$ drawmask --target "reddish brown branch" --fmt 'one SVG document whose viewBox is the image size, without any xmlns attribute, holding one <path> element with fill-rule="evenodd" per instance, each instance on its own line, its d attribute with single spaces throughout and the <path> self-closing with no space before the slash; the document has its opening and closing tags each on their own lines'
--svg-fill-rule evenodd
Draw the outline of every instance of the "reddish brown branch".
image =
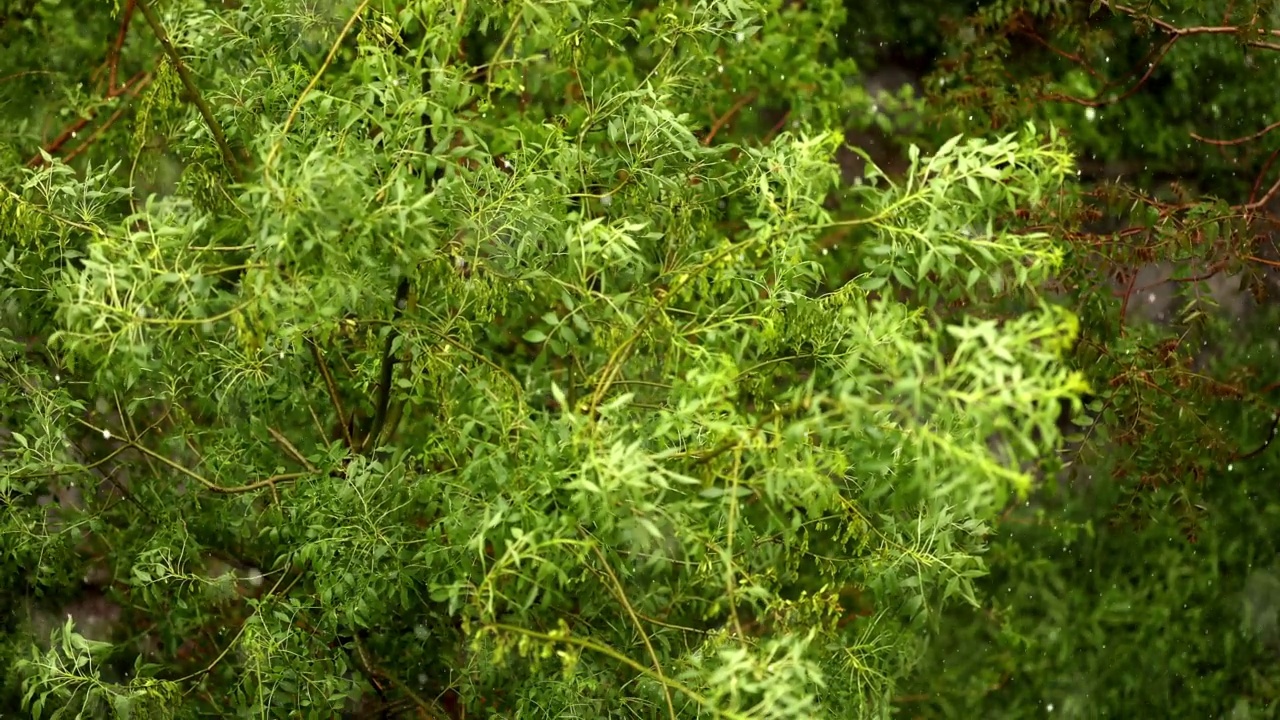
<svg viewBox="0 0 1280 720">
<path fill-rule="evenodd" d="M 781 118 L 768 132 L 764 137 L 762 141 L 762 145 L 767 145 L 771 143 L 776 135 L 785 127 L 791 116 L 792 110 L 788 109 Z"/>
<path fill-rule="evenodd" d="M 1244 258 L 1245 259 L 1265 265 L 1272 267 L 1280 268 L 1280 262 L 1266 259 L 1252 255 L 1245 255 Z"/>
<path fill-rule="evenodd" d="M 1118 96 L 1101 99 L 1101 93 L 1106 91 L 1105 87 L 1097 97 L 1090 99 L 1061 94 L 1052 94 L 1044 97 L 1044 100 L 1066 102 L 1095 108 L 1121 101 L 1133 95 L 1149 80 L 1156 68 L 1175 44 L 1186 37 L 1201 35 L 1238 35 L 1242 37 L 1248 32 L 1248 28 L 1232 25 L 1179 27 L 1151 15 L 1117 3 L 1103 2 L 1112 12 L 1130 17 L 1136 21 L 1149 22 L 1170 37 L 1146 60 L 1146 69 L 1135 84 Z M 1244 44 L 1251 47 L 1280 51 L 1280 44 L 1256 40 L 1246 40 Z M 1280 37 L 1280 29 L 1256 28 L 1256 35 Z M 1082 67 L 1089 68 L 1082 63 Z M 1068 55 L 1063 56 L 1074 59 Z"/>
<path fill-rule="evenodd" d="M 1119 315 L 1119 335 L 1123 337 L 1125 329 L 1125 322 L 1130 300 L 1134 292 L 1134 287 L 1137 277 L 1137 271 L 1131 271 L 1126 287 L 1122 295 L 1122 303 Z"/>
<path fill-rule="evenodd" d="M 1204 273 L 1197 275 L 1185 277 L 1172 277 L 1150 283 L 1142 287 L 1135 290 L 1134 294 L 1140 294 L 1165 284 L 1168 283 L 1191 283 L 1205 281 L 1210 279 L 1217 275 L 1226 268 L 1226 260 L 1217 262 L 1213 265 Z"/>
<path fill-rule="evenodd" d="M 150 0 L 134 0 L 169 59 L 172 66 L 189 97 L 189 101 L 194 104 L 205 123 L 222 155 L 228 171 L 238 180 L 242 179 L 240 166 L 220 124 L 215 117 L 196 81 L 164 27 Z"/>
<path fill-rule="evenodd" d="M 121 52 L 126 39 L 129 26 L 135 7 L 136 0 L 127 0 L 121 14 L 121 20 L 118 34 L 108 57 L 109 69 L 108 91 L 115 91 L 118 87 L 118 66 Z"/>
<path fill-rule="evenodd" d="M 1261 209 L 1269 203 L 1280 193 L 1280 179 L 1277 179 L 1268 189 L 1263 196 L 1245 205 L 1244 210 L 1251 211 Z"/>
<path fill-rule="evenodd" d="M 730 109 L 723 115 L 714 121 L 709 133 L 703 141 L 704 146 L 709 146 L 721 129 L 744 107 L 755 99 L 758 95 L 758 90 L 753 89 L 745 95 L 738 99 Z"/>
<path fill-rule="evenodd" d="M 1231 25 L 1211 26 L 1197 26 L 1185 28 L 1180 28 L 1166 21 L 1121 4 L 1104 0 L 1104 4 L 1114 11 L 1136 19 L 1146 20 L 1167 33 L 1175 35 L 1208 34 L 1240 34 L 1246 31 L 1243 27 Z M 1280 30 L 1261 28 L 1256 28 L 1257 35 L 1271 35 L 1280 38 Z"/>
<path fill-rule="evenodd" d="M 1044 97 L 1045 100 L 1053 101 L 1068 102 L 1088 107 L 1096 108 L 1122 101 L 1134 95 L 1150 78 L 1156 68 L 1176 42 L 1186 36 L 1182 35 L 1176 35 L 1168 39 L 1154 54 L 1154 57 L 1146 62 L 1147 68 L 1140 78 L 1122 94 L 1104 99 L 1095 98 L 1089 99 L 1055 93 Z"/>
<path fill-rule="evenodd" d="M 68 126 L 53 140 L 44 146 L 44 152 L 52 155 L 62 148 L 68 141 L 75 138 L 82 129 L 95 119 L 98 111 L 94 108 L 86 116 L 79 118 Z M 144 79 L 149 82 L 150 74 L 144 70 L 135 75 L 123 85 L 108 92 L 104 97 L 104 101 L 113 99 L 124 94 L 134 95 L 144 83 Z M 43 154 L 38 152 L 27 161 L 26 166 L 33 168 L 40 167 L 44 163 Z"/>
<path fill-rule="evenodd" d="M 1263 181 L 1280 152 L 1280 148 L 1272 152 L 1255 179 L 1254 185 L 1251 190 L 1249 202 L 1246 207 L 1254 207 L 1255 202 L 1257 201 L 1258 193 L 1262 186 Z"/>
<path fill-rule="evenodd" d="M 1085 59 L 1074 53 L 1070 53 L 1055 46 L 1050 43 L 1033 30 L 1029 29 L 1021 29 L 1021 34 L 1031 39 L 1055 54 L 1076 64 L 1096 79 L 1100 81 L 1106 82 L 1102 75 L 1091 66 Z"/>
<path fill-rule="evenodd" d="M 102 136 L 121 117 L 128 108 L 127 104 L 122 103 L 120 107 L 103 123 L 97 127 L 87 139 L 67 153 L 63 158 L 63 162 L 68 162 L 86 150 Z M 128 93 L 131 98 L 136 96 L 137 92 L 150 82 L 151 77 L 148 72 L 137 84 L 135 88 Z"/>
<path fill-rule="evenodd" d="M 0 77 L 0 82 L 5 82 L 32 75 L 54 75 L 54 72 L 46 70 L 28 70 L 24 71 L 20 71 L 6 76 Z"/>
<path fill-rule="evenodd" d="M 1193 138 L 1201 142 L 1213 145 L 1222 146 L 1229 146 L 1242 144 L 1256 140 L 1262 137 L 1268 133 L 1280 127 L 1280 121 L 1277 121 L 1256 132 L 1246 136 L 1228 140 L 1213 139 L 1202 136 L 1194 132 L 1190 133 Z"/>
</svg>

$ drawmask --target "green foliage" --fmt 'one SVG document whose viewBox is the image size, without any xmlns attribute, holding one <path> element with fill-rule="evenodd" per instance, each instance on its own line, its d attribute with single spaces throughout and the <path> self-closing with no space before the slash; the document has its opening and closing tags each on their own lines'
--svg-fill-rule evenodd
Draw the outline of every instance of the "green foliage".
<svg viewBox="0 0 1280 720">
<path fill-rule="evenodd" d="M 1273 262 L 1273 209 L 1246 205 L 1274 184 L 1274 133 L 1222 147 L 1194 137 L 1230 139 L 1258 134 L 1274 119 L 1274 43 L 1274 3 L 1071 3 L 991 2 L 933 41 L 944 47 L 928 85 L 935 96 L 933 110 L 950 116 L 935 145 L 957 130 L 1052 120 L 1080 152 L 1084 192 L 1064 194 L 1049 213 L 1027 219 L 1060 237 L 1065 256 L 1051 287 L 1078 313 L 1081 341 L 1068 355 L 1099 395 L 1083 409 L 1059 489 L 1003 516 L 987 558 L 991 572 L 976 585 L 983 608 L 952 607 L 900 700 L 920 717 L 1272 717 L 1275 712 L 1274 598 L 1275 472 L 1268 459 L 1274 437 L 1276 359 Z M 1134 321 L 1139 305 L 1174 286 L 1179 299 L 1161 325 Z M 1210 285 L 1233 286 L 1249 293 L 1241 311 L 1215 308 Z M 1138 270 L 1163 263 L 1172 282 L 1142 280 Z M 898 11 L 928 15 L 932 5 L 920 1 Z M 1178 185 L 1153 191 L 1154 181 L 1173 179 Z"/>
<path fill-rule="evenodd" d="M 926 717 L 1040 717 L 1046 712 L 1067 717 L 1182 716 L 1275 717 L 1277 688 L 1272 668 L 1277 647 L 1275 537 L 1278 507 L 1273 476 L 1256 463 L 1219 470 L 1191 503 L 1181 488 L 1164 488 L 1143 498 L 1128 519 L 1095 527 L 1079 509 L 1063 517 L 1061 506 L 1023 515 L 991 549 L 990 606 L 982 611 L 956 613 L 943 644 L 933 649 L 922 671 L 916 710 Z M 1198 515 L 1192 539 L 1188 541 L 1188 515 Z"/>
<path fill-rule="evenodd" d="M 131 132 L 117 128 L 77 169 L 55 160 L 6 175 L 1 206 L 5 277 L 3 460 L 5 608 L 22 596 L 55 608 L 90 569 L 107 572 L 106 595 L 126 608 L 127 629 L 109 645 L 83 639 L 68 625 L 21 667 L 26 712 L 104 708 L 160 717 L 200 712 L 329 717 L 362 703 L 408 704 L 431 717 L 465 712 L 505 717 L 883 717 L 947 604 L 973 603 L 993 519 L 1031 489 L 1036 463 L 1057 447 L 1057 410 L 1086 387 L 1062 361 L 1077 322 L 1041 293 L 1063 258 L 1051 235 L 1017 224 L 1014 213 L 1042 214 L 1074 170 L 1063 139 L 1028 128 L 994 140 L 955 139 L 914 162 L 908 177 L 849 191 L 855 217 L 831 216 L 838 175 L 832 159 L 851 109 L 866 101 L 834 41 L 845 14 L 837 2 L 627 3 L 338 3 L 331 9 L 281 0 L 266 7 L 142 2 L 152 42 L 162 28 L 181 52 L 160 47 Z M 847 231 L 858 276 L 834 282 L 820 240 Z M 782 126 L 742 107 L 752 92 L 790 113 Z M 36 501 L 51 483 L 80 496 L 52 510 Z"/>
<path fill-rule="evenodd" d="M 985 4 L 955 31 L 938 39 L 947 58 L 932 77 L 929 86 L 945 98 L 961 128 L 1023 121 L 1053 122 L 1069 132 L 1091 176 L 1108 180 L 1122 173 L 1143 184 L 1174 176 L 1216 198 L 1247 193 L 1273 147 L 1264 141 L 1220 147 L 1196 138 L 1231 140 L 1261 132 L 1277 113 L 1277 99 L 1269 80 L 1280 68 L 1280 56 L 1274 45 L 1255 39 L 1275 25 L 1275 3 L 1185 0 L 1158 3 L 1054 2 L 1043 0 L 1002 0 Z M 921 15 L 931 12 L 928 2 L 906 4 Z"/>
<path fill-rule="evenodd" d="M 140 716 L 407 713 L 436 717 L 887 717 L 895 708 L 923 716 L 1263 716 L 1275 713 L 1274 478 L 1262 450 L 1274 432 L 1275 312 L 1253 307 L 1249 322 L 1219 317 L 1207 290 L 1214 276 L 1239 273 L 1265 302 L 1267 257 L 1247 197 L 1274 138 L 1220 149 L 1189 138 L 1246 136 L 1271 120 L 1274 51 L 1248 33 L 1273 27 L 1274 7 L 1255 3 L 912 2 L 845 9 L 839 2 L 642 3 L 156 2 L 94 6 L 19 0 L 3 5 L 2 82 L 0 503 L 3 700 L 16 713 Z M 873 168 L 857 186 L 840 188 L 832 158 L 846 132 L 872 126 L 920 137 L 903 176 Z M 852 79 L 882 59 L 933 65 L 932 104 L 869 96 Z M 1185 298 L 1168 325 L 1134 324 L 1137 267 L 1165 262 Z M 1120 187 L 1079 185 L 1119 169 L 1142 183 L 1170 174 L 1225 201 L 1168 189 L 1157 202 Z M 121 609 L 112 633 L 62 622 L 69 606 L 101 594 Z M 1189 28 L 1127 97 L 1170 28 Z M 1062 408 L 1078 411 L 1069 453 L 1057 455 Z M 1237 23 L 1245 34 L 1195 29 Z"/>
<path fill-rule="evenodd" d="M 180 702 L 181 689 L 174 683 L 138 676 L 126 686 L 114 685 L 101 679 L 100 656 L 111 648 L 108 643 L 90 641 L 75 633 L 72 620 L 68 618 L 65 625 L 55 630 L 50 640 L 50 648 L 43 653 L 33 648 L 30 658 L 17 663 L 13 666 L 19 673 L 35 679 L 27 683 L 23 701 L 34 717 L 45 717 L 45 710 L 52 710 L 48 717 L 66 717 L 73 711 L 79 716 L 150 719 L 174 717 L 174 710 Z"/>
</svg>

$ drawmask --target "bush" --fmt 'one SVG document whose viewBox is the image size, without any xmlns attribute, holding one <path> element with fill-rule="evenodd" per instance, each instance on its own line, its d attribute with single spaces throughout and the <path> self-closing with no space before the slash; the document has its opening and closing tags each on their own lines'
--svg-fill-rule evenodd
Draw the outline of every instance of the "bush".
<svg viewBox="0 0 1280 720">
<path fill-rule="evenodd" d="M 123 8 L 131 45 L 113 63 L 157 62 L 139 79 L 131 133 L 107 119 L 78 171 L 46 152 L 29 169 L 4 171 L 5 371 L 3 475 L 7 644 L 24 710 L 183 716 L 199 713 L 328 716 L 357 708 L 412 708 L 427 716 L 882 717 L 946 603 L 972 602 L 993 518 L 1030 489 L 1036 462 L 1056 447 L 1058 411 L 1085 387 L 1062 363 L 1076 324 L 1038 290 L 1062 262 L 1062 248 L 1036 226 L 1073 167 L 1055 132 L 950 141 L 903 177 L 837 192 L 833 158 L 849 108 L 865 100 L 834 50 L 844 11 L 838 3 L 469 4 L 347 2 L 332 16 L 292 1 L 234 8 L 140 0 Z M 83 581 L 121 607 L 122 627 L 105 641 L 83 638 L 68 621 L 37 647 L 19 599 L 49 611 L 84 593 Z M 848 237 L 856 278 L 835 280 L 822 243 Z M 757 95 L 786 114 L 740 112 Z M 65 11 L 41 5 L 34 24 L 57 22 Z M 832 218 L 839 192 L 855 215 Z M 154 188 L 140 191 L 135 162 Z"/>
</svg>

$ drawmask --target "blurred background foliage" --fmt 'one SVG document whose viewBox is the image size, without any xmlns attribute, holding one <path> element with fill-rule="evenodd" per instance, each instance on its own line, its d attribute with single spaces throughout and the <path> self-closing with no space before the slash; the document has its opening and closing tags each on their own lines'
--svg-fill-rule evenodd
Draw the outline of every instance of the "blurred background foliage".
<svg viewBox="0 0 1280 720">
<path fill-rule="evenodd" d="M 1080 314 L 1084 338 L 1075 355 L 1099 391 L 1060 487 L 1009 513 L 992 548 L 983 609 L 955 608 L 901 700 L 905 717 L 1187 717 L 1276 718 L 1280 678 L 1277 561 L 1280 480 L 1272 449 L 1241 460 L 1273 438 L 1279 352 L 1273 275 L 1275 203 L 1249 209 L 1280 177 L 1271 162 L 1280 148 L 1280 133 L 1263 133 L 1280 115 L 1280 96 L 1272 82 L 1280 68 L 1280 3 L 1195 1 L 1108 3 L 1003 0 L 989 3 L 905 2 L 864 7 L 850 38 L 850 53 L 865 52 L 864 33 L 880 40 L 863 62 L 905 62 L 922 69 L 929 107 L 920 129 L 935 142 L 954 129 L 975 132 L 1031 118 L 1056 122 L 1072 140 L 1081 161 L 1081 205 L 1065 204 L 1061 234 L 1073 253 L 1062 288 Z M 1151 275 L 1132 280 L 1142 266 L 1168 261 L 1167 278 L 1231 273 L 1248 311 L 1220 307 L 1206 282 L 1187 282 L 1175 307 L 1158 323 L 1135 322 L 1124 314 L 1143 301 Z M 1249 138 L 1231 146 L 1201 141 Z"/>
</svg>

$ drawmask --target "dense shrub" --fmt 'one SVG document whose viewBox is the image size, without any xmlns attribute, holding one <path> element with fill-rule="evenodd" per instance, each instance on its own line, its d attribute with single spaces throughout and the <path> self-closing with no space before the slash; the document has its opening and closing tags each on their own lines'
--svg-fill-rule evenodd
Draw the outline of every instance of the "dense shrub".
<svg viewBox="0 0 1280 720">
<path fill-rule="evenodd" d="M 832 156 L 866 94 L 847 81 L 857 67 L 838 55 L 839 3 L 372 3 L 229 5 L 139 0 L 79 21 L 114 39 L 103 71 L 89 75 L 85 47 L 57 43 L 50 61 L 23 54 L 30 72 L 59 72 L 59 83 L 13 113 L 30 115 L 7 139 L 11 160 L 41 143 L 49 103 L 62 102 L 91 118 L 3 176 L 4 308 L 3 592 L 12 701 L 42 716 L 55 709 L 164 717 L 199 713 L 330 717 L 341 711 L 407 709 L 426 716 L 882 717 L 946 604 L 973 603 L 992 520 L 1031 489 L 1036 465 L 1058 445 L 1057 414 L 1085 385 L 1062 361 L 1076 323 L 1040 291 L 1063 260 L 1056 238 L 1036 228 L 1073 171 L 1066 144 L 1048 127 L 946 142 L 900 178 L 840 189 Z M 114 604 L 120 621 L 96 640 L 59 621 L 48 638 L 34 621 L 94 592 Z M 40 37 L 62 37 L 71 10 L 46 3 L 27 7 L 12 44 L 29 52 Z M 842 237 L 853 279 L 823 261 L 825 245 Z M 85 99 L 97 77 L 106 106 Z"/>
<path fill-rule="evenodd" d="M 131 0 L 98 6 L 15 0 L 0 5 L 0 394 L 0 704 L 6 714 L 255 715 L 887 717 L 1271 717 L 1276 713 L 1275 406 L 1277 252 L 1266 212 L 1274 199 L 1275 9 L 1265 2 L 1070 3 L 1022 0 L 961 3 L 715 2 L 585 3 Z M 857 176 L 845 140 L 896 134 L 905 167 Z M 926 98 L 869 94 L 860 83 L 885 62 L 922 72 Z"/>
</svg>

